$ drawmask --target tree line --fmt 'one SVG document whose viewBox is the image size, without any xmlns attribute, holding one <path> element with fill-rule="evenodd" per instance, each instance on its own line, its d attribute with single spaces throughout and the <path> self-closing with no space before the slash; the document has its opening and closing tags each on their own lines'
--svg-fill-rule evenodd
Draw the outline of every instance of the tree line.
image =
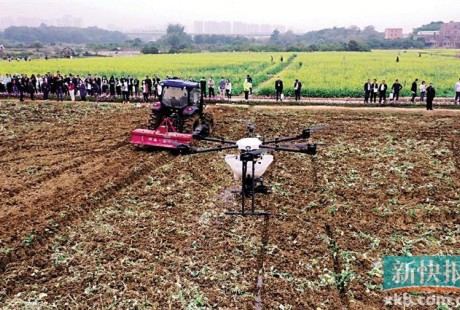
<svg viewBox="0 0 460 310">
<path fill-rule="evenodd" d="M 129 39 L 127 35 L 118 31 L 110 31 L 94 27 L 81 28 L 73 27 L 60 27 L 48 26 L 43 24 L 38 27 L 12 26 L 5 29 L 2 36 L 4 40 L 14 41 L 29 44 L 35 42 L 40 42 L 45 44 L 58 43 L 81 44 L 88 44 L 95 43 L 99 44 L 122 43 Z"/>
<path fill-rule="evenodd" d="M 198 35 L 192 36 L 186 33 L 184 25 L 176 24 L 168 24 L 165 35 L 155 42 L 143 42 L 139 39 L 130 40 L 127 35 L 117 31 L 110 31 L 94 27 L 83 28 L 67 27 L 54 27 L 43 25 L 36 27 L 8 27 L 0 37 L 4 40 L 34 44 L 51 44 L 55 43 L 86 44 L 100 50 L 107 49 L 116 50 L 117 46 L 127 45 L 131 48 L 139 48 L 143 54 L 170 53 L 178 53 L 208 51 L 214 52 L 223 51 L 267 51 L 271 52 L 324 51 L 368 51 L 372 49 L 395 49 L 424 48 L 427 44 L 422 40 L 414 40 L 412 35 L 406 38 L 393 40 L 384 39 L 384 34 L 375 30 L 374 26 L 368 26 L 362 29 L 356 26 L 346 27 L 336 27 L 312 31 L 302 34 L 296 34 L 291 31 L 280 33 L 277 29 L 268 37 L 264 39 L 258 39 L 241 36 L 217 35 Z M 438 30 L 443 22 L 432 22 L 414 29 L 414 33 L 421 30 Z"/>
<path fill-rule="evenodd" d="M 315 31 L 311 31 L 304 34 L 296 34 L 291 31 L 285 33 L 281 33 L 276 29 L 269 38 L 262 40 L 240 36 L 216 35 L 196 35 L 192 37 L 185 32 L 184 26 L 177 24 L 169 24 L 165 35 L 156 42 L 150 43 L 145 45 L 141 52 L 148 54 L 153 54 L 161 52 L 177 53 L 186 52 L 196 52 L 205 50 L 210 51 L 266 51 L 281 52 L 312 51 L 369 51 L 372 49 L 396 49 L 423 48 L 427 46 L 423 40 L 416 40 L 411 36 L 402 39 L 388 40 L 384 38 L 384 34 L 375 30 L 374 26 L 368 26 L 363 29 L 354 26 L 346 28 L 344 27 L 336 27 Z"/>
</svg>

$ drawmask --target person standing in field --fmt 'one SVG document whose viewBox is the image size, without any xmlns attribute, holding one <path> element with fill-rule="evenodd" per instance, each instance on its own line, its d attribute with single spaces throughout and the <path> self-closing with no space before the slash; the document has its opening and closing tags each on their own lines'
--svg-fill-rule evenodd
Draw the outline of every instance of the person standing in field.
<svg viewBox="0 0 460 310">
<path fill-rule="evenodd" d="M 399 96 L 400 92 L 403 87 L 399 82 L 399 81 L 400 80 L 396 79 L 392 86 L 393 98 L 392 100 L 397 102 L 399 100 Z"/>
<path fill-rule="evenodd" d="M 210 77 L 208 81 L 208 90 L 209 98 L 211 98 L 211 96 L 214 100 L 215 96 L 215 83 L 212 77 Z"/>
<path fill-rule="evenodd" d="M 248 80 L 248 78 L 246 78 L 243 84 L 243 89 L 245 96 L 245 100 L 248 100 L 249 95 L 250 91 L 250 84 Z"/>
<path fill-rule="evenodd" d="M 86 101 L 87 92 L 86 88 L 86 84 L 85 79 L 84 81 L 83 78 L 80 81 L 79 87 L 80 97 L 81 101 Z"/>
<path fill-rule="evenodd" d="M 104 95 L 107 95 L 108 93 L 109 83 L 106 76 L 104 74 L 102 77 L 102 88 L 101 90 Z"/>
<path fill-rule="evenodd" d="M 102 89 L 102 80 L 98 75 L 97 73 L 95 76 L 93 85 L 95 84 L 97 85 L 97 94 L 100 95 L 101 95 Z M 96 91 L 96 90 L 94 91 L 95 93 Z"/>
<path fill-rule="evenodd" d="M 48 79 L 49 78 L 45 77 L 42 82 L 41 87 L 41 89 L 43 93 L 43 101 L 44 99 L 47 103 L 49 99 L 49 88 Z"/>
<path fill-rule="evenodd" d="M 294 85 L 295 100 L 297 101 L 300 100 L 301 94 L 302 83 L 297 79 L 296 78 Z"/>
<path fill-rule="evenodd" d="M 454 89 L 456 93 L 455 98 L 455 103 L 459 103 L 460 105 L 460 77 L 458 81 L 455 85 L 454 88 Z"/>
<path fill-rule="evenodd" d="M 115 97 L 116 92 L 115 94 L 116 82 L 114 76 L 112 75 L 109 80 L 109 92 L 111 97 Z"/>
<path fill-rule="evenodd" d="M 6 88 L 4 86 L 3 81 L 4 79 L 2 75 L 0 73 L 0 93 L 4 93 Z"/>
<path fill-rule="evenodd" d="M 150 97 L 153 93 L 153 81 L 149 78 L 148 74 L 145 79 L 145 82 L 148 88 L 148 94 Z"/>
<path fill-rule="evenodd" d="M 225 88 L 225 92 L 228 99 L 230 100 L 232 95 L 232 85 L 230 80 L 228 78 L 226 81 Z"/>
<path fill-rule="evenodd" d="M 430 83 L 426 90 L 426 106 L 427 110 L 433 110 L 433 101 L 435 97 L 436 93 L 435 89 L 432 83 Z"/>
<path fill-rule="evenodd" d="M 57 101 L 63 101 L 63 91 L 64 89 L 63 80 L 61 76 L 61 75 L 58 74 L 56 78 L 55 86 L 56 88 L 56 93 Z"/>
<path fill-rule="evenodd" d="M 376 103 L 376 100 L 379 89 L 379 86 L 377 82 L 377 79 L 374 79 L 372 84 L 371 85 L 372 90 L 371 93 L 370 101 L 372 104 L 372 102 Z"/>
<path fill-rule="evenodd" d="M 420 102 L 424 102 L 425 98 L 426 90 L 427 85 L 426 87 L 425 81 L 422 81 L 422 82 L 419 88 L 420 90 Z"/>
<path fill-rule="evenodd" d="M 372 84 L 370 79 L 370 77 L 364 85 L 364 103 L 368 103 L 369 99 L 370 95 L 371 97 L 372 88 Z"/>
<path fill-rule="evenodd" d="M 281 97 L 283 90 L 283 81 L 282 81 L 279 76 L 275 82 L 276 100 L 276 101 L 281 100 L 282 100 L 282 97 Z"/>
<path fill-rule="evenodd" d="M 75 86 L 72 80 L 70 80 L 68 85 L 68 89 L 71 100 L 73 103 L 75 100 Z"/>
<path fill-rule="evenodd" d="M 379 104 L 383 102 L 384 103 L 386 103 L 386 97 L 387 85 L 385 81 L 386 80 L 382 80 L 382 82 L 379 86 Z"/>
<path fill-rule="evenodd" d="M 417 86 L 418 78 L 416 78 L 412 84 L 411 87 L 411 91 L 412 95 L 411 102 L 414 103 L 415 101 L 415 99 L 417 95 Z"/>
<path fill-rule="evenodd" d="M 253 82 L 252 77 L 248 74 L 246 79 L 249 84 L 249 94 L 252 94 L 253 84 L 252 84 Z"/>
<path fill-rule="evenodd" d="M 30 98 L 33 102 L 34 98 L 35 90 L 34 83 L 32 79 L 33 78 L 29 79 L 27 86 L 27 91 L 28 91 L 30 95 Z"/>
<path fill-rule="evenodd" d="M 5 91 L 7 94 L 11 94 L 12 90 L 12 80 L 11 75 L 7 73 L 3 81 L 3 85 L 5 86 Z"/>
<path fill-rule="evenodd" d="M 121 88 L 123 99 L 123 103 L 129 103 L 129 91 L 128 80 L 126 79 L 122 79 Z"/>
<path fill-rule="evenodd" d="M 225 81 L 224 77 L 221 77 L 221 79 L 219 83 L 219 93 L 222 98 L 223 99 L 225 95 L 226 83 L 226 79 Z"/>
<path fill-rule="evenodd" d="M 146 84 L 146 80 L 143 80 L 142 82 L 142 86 L 143 100 L 144 102 L 148 102 L 149 92 L 149 87 L 147 83 Z"/>
<path fill-rule="evenodd" d="M 116 86 L 116 96 L 118 97 L 116 98 L 121 97 L 122 93 L 121 89 L 122 85 L 122 81 L 121 79 L 115 78 Z"/>
<path fill-rule="evenodd" d="M 133 92 L 135 97 L 138 98 L 139 98 L 139 80 L 137 76 L 136 76 L 133 81 Z"/>
<path fill-rule="evenodd" d="M 98 103 L 98 100 L 100 92 L 99 84 L 95 81 L 97 80 L 93 80 L 93 82 L 92 86 L 94 98 L 96 103 Z"/>
<path fill-rule="evenodd" d="M 201 95 L 204 99 L 205 98 L 207 97 L 206 90 L 206 80 L 204 76 L 200 79 L 200 89 Z"/>
<path fill-rule="evenodd" d="M 128 91 L 128 95 L 129 97 L 133 97 L 132 90 L 133 79 L 132 78 L 129 74 L 125 79 L 126 83 L 127 81 Z"/>
</svg>

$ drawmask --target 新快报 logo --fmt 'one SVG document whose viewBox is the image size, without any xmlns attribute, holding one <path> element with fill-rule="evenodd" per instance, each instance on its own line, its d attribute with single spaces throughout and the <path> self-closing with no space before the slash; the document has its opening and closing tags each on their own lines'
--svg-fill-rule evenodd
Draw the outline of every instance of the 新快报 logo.
<svg viewBox="0 0 460 310">
<path fill-rule="evenodd" d="M 460 256 L 385 256 L 383 260 L 383 269 L 384 273 L 383 288 L 385 290 L 396 292 L 460 292 Z"/>
</svg>

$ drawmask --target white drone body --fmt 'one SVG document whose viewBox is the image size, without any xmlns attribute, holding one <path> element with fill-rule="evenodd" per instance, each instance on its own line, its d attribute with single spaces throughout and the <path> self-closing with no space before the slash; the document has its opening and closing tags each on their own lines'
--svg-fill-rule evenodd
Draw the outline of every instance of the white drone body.
<svg viewBox="0 0 460 310">
<path fill-rule="evenodd" d="M 262 154 L 254 163 L 254 178 L 260 178 L 265 172 L 269 166 L 273 161 L 273 155 L 266 154 Z M 242 170 L 243 165 L 239 155 L 226 155 L 225 160 L 232 170 L 234 174 L 234 180 L 241 180 L 243 172 Z M 243 138 L 236 142 L 239 150 L 250 151 L 258 150 L 263 142 L 257 138 Z M 252 177 L 253 162 L 247 162 L 247 175 L 244 177 Z"/>
</svg>

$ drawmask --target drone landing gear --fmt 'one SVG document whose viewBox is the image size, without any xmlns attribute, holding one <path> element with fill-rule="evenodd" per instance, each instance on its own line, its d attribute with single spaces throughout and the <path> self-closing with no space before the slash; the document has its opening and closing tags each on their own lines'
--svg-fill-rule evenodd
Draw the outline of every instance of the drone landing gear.
<svg viewBox="0 0 460 310">
<path fill-rule="evenodd" d="M 246 216 L 248 215 L 263 216 L 267 217 L 271 215 L 269 212 L 255 210 L 255 193 L 269 194 L 271 191 L 263 182 L 263 177 L 255 178 L 255 167 L 257 160 L 261 154 L 259 153 L 248 153 L 240 155 L 242 163 L 242 175 L 247 177 L 242 178 L 242 187 L 240 192 L 236 192 L 241 195 L 241 211 L 228 211 L 224 213 L 227 215 L 241 215 Z M 251 197 L 251 206 L 250 211 L 246 209 L 245 201 L 246 197 Z M 248 174 L 248 162 L 252 162 L 252 174 Z"/>
</svg>

